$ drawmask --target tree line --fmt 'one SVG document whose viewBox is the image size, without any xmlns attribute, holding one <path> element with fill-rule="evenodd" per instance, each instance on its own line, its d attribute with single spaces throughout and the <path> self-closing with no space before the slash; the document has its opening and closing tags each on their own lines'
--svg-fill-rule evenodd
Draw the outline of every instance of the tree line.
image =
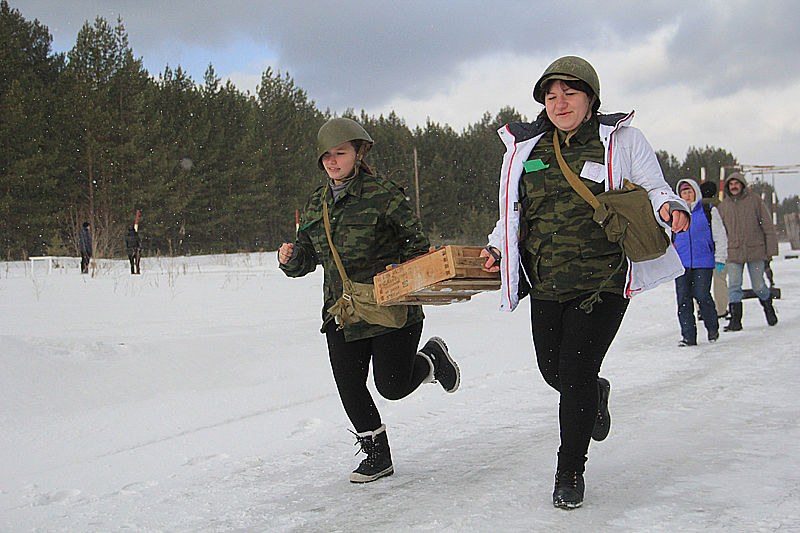
<svg viewBox="0 0 800 533">
<path fill-rule="evenodd" d="M 140 228 L 146 254 L 190 254 L 269 250 L 294 237 L 295 209 L 301 209 L 310 192 L 325 182 L 316 165 L 316 130 L 334 114 L 319 109 L 289 75 L 267 67 L 254 94 L 240 91 L 229 81 L 223 84 L 210 63 L 201 82 L 196 82 L 178 66 L 150 75 L 132 50 L 121 18 L 113 25 L 100 16 L 80 29 L 74 46 L 66 53 L 53 53 L 49 29 L 36 20 L 31 22 L 4 0 L 0 1 L 0 254 L 7 259 L 22 259 L 32 255 L 77 255 L 77 233 L 83 220 L 91 223 L 97 256 L 111 257 L 123 254 L 123 237 L 137 210 L 141 211 Z M 341 114 L 360 121 L 377 141 L 369 157 L 370 163 L 405 189 L 410 201 L 416 203 L 418 173 L 420 214 L 427 233 L 435 243 L 483 243 L 496 220 L 498 171 L 503 149 L 495 131 L 505 123 L 527 119 L 509 106 L 458 132 L 434 121 L 412 129 L 394 112 L 376 117 L 350 109 Z M 723 149 L 691 147 L 684 162 L 665 152 L 657 152 L 666 176 L 673 183 L 682 176 L 699 176 L 699 166 L 705 166 L 709 177 L 717 176 L 720 165 L 736 165 L 736 159 Z"/>
</svg>

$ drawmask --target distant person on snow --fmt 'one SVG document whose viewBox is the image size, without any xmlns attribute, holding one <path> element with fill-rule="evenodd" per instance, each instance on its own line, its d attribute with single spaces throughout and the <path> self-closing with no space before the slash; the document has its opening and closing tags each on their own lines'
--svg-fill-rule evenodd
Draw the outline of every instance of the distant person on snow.
<svg viewBox="0 0 800 533">
<path fill-rule="evenodd" d="M 713 271 L 724 271 L 727 255 L 727 238 L 721 216 L 716 208 L 702 203 L 700 186 L 693 179 L 681 179 L 676 186 L 676 191 L 687 203 L 691 211 L 691 221 L 688 231 L 681 233 L 673 233 L 672 238 L 686 272 L 675 280 L 677 303 L 677 312 L 682 336 L 679 346 L 693 346 L 697 344 L 697 331 L 694 313 L 694 299 L 698 302 L 709 342 L 715 342 L 719 336 L 719 322 L 715 306 L 710 292 Z"/>
<path fill-rule="evenodd" d="M 727 271 L 724 267 L 720 272 L 716 267 L 712 275 L 713 298 L 718 318 L 729 317 L 728 308 L 728 298 Z M 710 212 L 710 207 L 718 208 L 720 204 L 720 200 L 717 194 L 718 190 L 717 184 L 711 181 L 704 181 L 700 186 L 704 208 L 704 212 Z M 727 232 L 725 239 L 727 244 Z M 722 226 L 724 230 L 724 222 Z"/>
<path fill-rule="evenodd" d="M 347 303 L 372 293 L 372 277 L 390 264 L 402 263 L 429 251 L 429 241 L 422 231 L 420 223 L 399 186 L 374 172 L 364 159 L 374 141 L 360 124 L 348 118 L 334 118 L 325 123 L 318 132 L 318 167 L 327 173 L 327 182 L 312 194 L 302 212 L 295 242 L 281 244 L 278 254 L 280 269 L 289 277 L 305 276 L 321 264 L 324 270 L 322 332 L 326 334 L 330 361 L 338 391 L 345 410 L 354 427 L 357 441 L 366 457 L 350 476 L 350 481 L 356 483 L 370 482 L 394 472 L 385 426 L 367 387 L 367 379 L 371 360 L 376 390 L 387 399 L 398 400 L 407 396 L 421 384 L 438 381 L 447 392 L 455 392 L 460 382 L 460 373 L 442 339 L 434 336 L 418 351 L 424 317 L 421 306 L 395 306 L 379 308 L 373 302 L 355 310 Z"/>
<path fill-rule="evenodd" d="M 771 291 L 764 281 L 766 262 L 778 253 L 777 235 L 768 209 L 762 199 L 747 189 L 747 182 L 741 173 L 736 172 L 726 177 L 723 190 L 725 197 L 719 207 L 727 232 L 728 240 L 728 261 L 727 265 L 730 309 L 731 319 L 724 331 L 738 331 L 742 329 L 743 270 L 746 264 L 753 289 L 762 305 L 768 325 L 773 326 L 778 322 L 772 299 Z"/>
<path fill-rule="evenodd" d="M 568 174 L 595 195 L 623 187 L 623 179 L 645 188 L 653 213 L 662 228 L 680 232 L 689 226 L 688 208 L 664 180 L 655 154 L 640 131 L 630 126 L 633 114 L 600 115 L 600 83 L 594 68 L 584 59 L 568 55 L 553 62 L 534 85 L 533 98 L 544 107 L 534 123 L 507 124 L 498 132 L 507 149 L 502 164 L 499 199 L 500 215 L 484 252 L 486 270 L 501 271 L 501 310 L 514 311 L 523 295 L 530 294 L 532 334 L 538 366 L 545 382 L 559 393 L 560 442 L 552 500 L 555 507 L 569 509 L 581 506 L 584 500 L 584 474 L 590 440 L 603 441 L 611 428 L 608 407 L 610 383 L 599 375 L 601 365 L 623 319 L 631 295 L 675 278 L 682 272 L 680 261 L 671 245 L 662 256 L 643 262 L 629 262 L 619 244 L 609 241 L 602 227 L 593 220 L 594 209 L 569 183 Z"/>
<path fill-rule="evenodd" d="M 135 227 L 131 225 L 125 237 L 125 242 L 131 269 L 131 274 L 140 274 L 141 242 L 139 235 Z"/>
<path fill-rule="evenodd" d="M 81 257 L 81 274 L 88 274 L 88 268 L 93 252 L 92 239 L 89 230 L 90 226 L 89 222 L 84 222 L 82 228 L 79 232 L 78 238 L 79 250 Z"/>
</svg>

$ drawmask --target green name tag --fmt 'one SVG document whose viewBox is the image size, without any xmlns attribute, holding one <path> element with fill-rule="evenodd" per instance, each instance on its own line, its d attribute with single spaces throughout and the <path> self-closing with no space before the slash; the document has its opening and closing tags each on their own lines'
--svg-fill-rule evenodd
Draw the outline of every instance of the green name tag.
<svg viewBox="0 0 800 533">
<path fill-rule="evenodd" d="M 544 169 L 549 168 L 550 164 L 544 164 L 541 159 L 533 159 L 535 160 L 524 161 L 524 168 L 526 172 L 531 172 L 538 171 Z"/>
</svg>

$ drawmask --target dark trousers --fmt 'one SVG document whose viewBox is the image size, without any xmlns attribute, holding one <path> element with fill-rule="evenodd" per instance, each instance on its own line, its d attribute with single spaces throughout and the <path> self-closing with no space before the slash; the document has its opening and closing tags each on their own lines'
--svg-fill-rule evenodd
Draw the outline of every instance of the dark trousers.
<svg viewBox="0 0 800 533">
<path fill-rule="evenodd" d="M 130 264 L 131 270 L 131 274 L 140 274 L 140 250 L 133 251 L 129 250 L 128 253 L 128 257 Z"/>
<path fill-rule="evenodd" d="M 597 380 L 603 359 L 618 330 L 628 305 L 628 300 L 621 296 L 602 292 L 602 302 L 594 304 L 592 312 L 588 314 L 579 308 L 583 296 L 563 303 L 531 299 L 531 313 L 533 340 L 539 369 L 546 382 L 560 393 L 559 418 L 561 443 L 558 453 L 558 470 L 583 472 L 598 405 L 598 387 Z"/>
<path fill-rule="evenodd" d="M 382 424 L 380 416 L 367 387 L 367 382 L 370 360 L 372 360 L 373 374 L 376 389 L 384 397 L 390 400 L 398 400 L 404 398 L 416 389 L 430 373 L 430 366 L 424 357 L 417 355 L 417 350 L 423 326 L 421 322 L 382 335 L 356 341 L 346 342 L 342 331 L 337 331 L 335 323 L 329 323 L 325 330 L 333 374 L 343 406 L 356 431 L 361 433 L 378 429 Z"/>
<path fill-rule="evenodd" d="M 696 341 L 697 334 L 695 318 L 693 300 L 697 300 L 706 330 L 710 333 L 716 333 L 719 328 L 718 318 L 715 304 L 710 292 L 713 270 L 712 268 L 686 268 L 685 273 L 675 280 L 677 303 L 677 312 L 682 338 L 692 341 Z"/>
<path fill-rule="evenodd" d="M 85 274 L 88 273 L 88 267 L 90 262 L 91 254 L 87 252 L 81 252 L 81 273 Z"/>
</svg>

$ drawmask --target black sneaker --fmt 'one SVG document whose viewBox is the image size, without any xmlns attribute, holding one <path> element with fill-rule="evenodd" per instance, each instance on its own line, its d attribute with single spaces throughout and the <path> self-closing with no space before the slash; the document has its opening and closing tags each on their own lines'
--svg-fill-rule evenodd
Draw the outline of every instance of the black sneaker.
<svg viewBox="0 0 800 533">
<path fill-rule="evenodd" d="M 717 330 L 712 332 L 708 332 L 708 342 L 713 343 L 717 341 L 719 337 L 719 331 Z"/>
<path fill-rule="evenodd" d="M 421 350 L 423 352 L 430 357 L 434 366 L 434 380 L 439 382 L 446 392 L 451 393 L 455 392 L 458 388 L 460 384 L 460 372 L 459 368 L 450 355 L 447 346 L 441 338 L 437 337 L 431 337 Z"/>
<path fill-rule="evenodd" d="M 585 484 L 583 474 L 579 472 L 557 471 L 555 478 L 555 486 L 553 496 L 553 503 L 554 507 L 565 509 L 575 509 L 582 505 L 584 498 Z"/>
<path fill-rule="evenodd" d="M 696 340 L 692 340 L 684 338 L 682 338 L 680 342 L 678 344 L 679 347 L 696 346 L 697 344 Z"/>
<path fill-rule="evenodd" d="M 597 415 L 591 438 L 596 441 L 603 441 L 608 435 L 610 430 L 611 420 L 610 414 L 608 410 L 608 402 L 610 391 L 610 384 L 607 379 L 600 377 L 597 380 L 599 394 Z"/>
</svg>

